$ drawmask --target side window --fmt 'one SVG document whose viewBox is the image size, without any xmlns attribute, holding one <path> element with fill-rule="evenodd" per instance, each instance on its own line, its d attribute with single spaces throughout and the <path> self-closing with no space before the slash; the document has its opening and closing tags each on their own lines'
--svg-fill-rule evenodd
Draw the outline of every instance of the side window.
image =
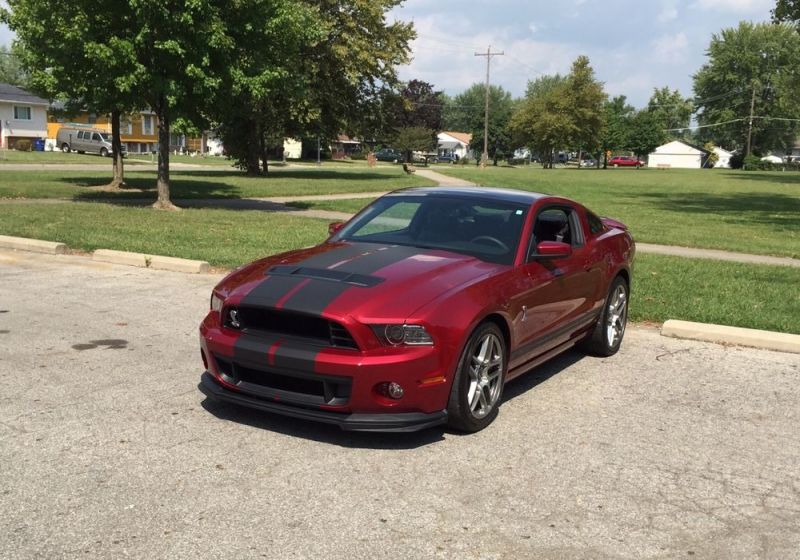
<svg viewBox="0 0 800 560">
<path fill-rule="evenodd" d="M 92 140 L 95 141 L 100 142 L 102 139 L 98 133 L 93 133 L 92 136 Z"/>
<path fill-rule="evenodd" d="M 555 207 L 545 209 L 539 212 L 534 223 L 533 233 L 530 252 L 534 252 L 537 245 L 544 241 L 550 241 L 567 243 L 574 247 L 583 245 L 584 239 L 577 213 L 573 209 L 566 207 Z"/>
<path fill-rule="evenodd" d="M 593 237 L 601 233 L 606 229 L 599 217 L 594 214 L 590 212 L 587 212 L 587 216 L 589 227 L 590 233 Z"/>
<path fill-rule="evenodd" d="M 78 131 L 77 136 L 78 139 L 82 140 L 84 137 L 84 132 L 82 131 Z"/>
</svg>

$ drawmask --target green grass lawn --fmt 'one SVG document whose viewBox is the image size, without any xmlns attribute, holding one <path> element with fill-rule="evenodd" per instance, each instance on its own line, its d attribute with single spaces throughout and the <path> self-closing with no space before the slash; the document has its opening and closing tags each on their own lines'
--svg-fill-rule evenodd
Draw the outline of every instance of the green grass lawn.
<svg viewBox="0 0 800 560">
<path fill-rule="evenodd" d="M 387 167 L 367 168 L 311 167 L 278 167 L 272 170 L 268 177 L 249 177 L 237 170 L 172 170 L 171 175 L 171 193 L 173 198 L 230 198 L 284 196 L 385 191 L 412 186 L 431 185 L 431 181 L 420 177 L 407 175 L 399 168 Z M 120 193 L 97 192 L 88 188 L 108 183 L 110 179 L 110 164 L 108 173 L 93 171 L 9 171 L 0 169 L 0 198 L 69 198 L 77 200 L 107 199 L 112 198 L 155 200 L 155 170 L 126 170 L 127 189 Z"/>
<path fill-rule="evenodd" d="M 72 248 L 87 251 L 106 248 L 205 260 L 218 267 L 231 268 L 265 255 L 318 243 L 326 237 L 327 221 L 269 212 L 201 209 L 189 209 L 176 213 L 102 203 L 48 204 L 21 203 L 5 206 L 0 214 L 0 234 L 60 241 Z M 661 322 L 669 318 L 800 333 L 800 269 L 652 255 L 639 253 L 635 266 L 631 310 L 631 320 Z"/>
<path fill-rule="evenodd" d="M 86 164 L 107 165 L 111 168 L 111 159 L 92 154 L 64 153 L 60 151 L 30 152 L 11 150 L 0 150 L 0 167 L 4 164 Z M 143 162 L 134 162 L 131 160 L 125 160 L 132 164 L 138 164 Z"/>
<path fill-rule="evenodd" d="M 701 259 L 692 259 L 639 253 L 636 257 L 631 300 L 631 319 L 635 321 L 652 321 L 660 323 L 668 319 L 677 319 L 800 334 L 800 268 L 758 265 Z"/>
<path fill-rule="evenodd" d="M 316 244 L 327 236 L 327 221 L 260 211 L 240 211 L 205 209 L 186 209 L 180 212 L 155 211 L 147 207 L 130 207 L 99 203 L 47 204 L 17 204 L 5 207 L 0 214 L 0 234 L 65 242 L 70 248 L 85 251 L 103 248 L 204 260 L 215 266 L 232 268 L 260 257 L 295 248 Z"/>
<path fill-rule="evenodd" d="M 800 174 L 788 172 L 749 172 L 718 170 L 642 170 L 628 169 L 590 170 L 523 168 L 488 168 L 483 171 L 472 167 L 440 166 L 437 171 L 482 184 L 555 194 L 575 199 L 601 215 L 617 218 L 629 226 L 637 241 L 682 246 L 710 248 L 800 258 Z M 369 201 L 362 199 L 313 202 L 308 207 L 354 213 Z"/>
</svg>

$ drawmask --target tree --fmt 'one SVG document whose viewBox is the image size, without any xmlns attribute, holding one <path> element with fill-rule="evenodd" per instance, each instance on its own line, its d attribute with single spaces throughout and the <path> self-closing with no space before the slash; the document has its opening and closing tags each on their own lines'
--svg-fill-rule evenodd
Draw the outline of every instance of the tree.
<svg viewBox="0 0 800 560">
<path fill-rule="evenodd" d="M 647 110 L 643 110 L 636 113 L 631 120 L 627 144 L 627 148 L 640 158 L 644 158 L 654 151 L 657 147 L 664 143 L 666 136 L 661 124 L 656 115 Z"/>
<path fill-rule="evenodd" d="M 616 150 L 627 149 L 631 131 L 631 122 L 635 114 L 635 108 L 628 104 L 626 96 L 620 95 L 604 102 L 604 107 L 606 127 L 601 138 L 601 146 L 603 153 L 603 169 L 607 168 L 608 152 L 612 152 Z"/>
<path fill-rule="evenodd" d="M 418 80 L 411 80 L 401 88 L 398 94 L 391 97 L 389 103 L 389 120 L 394 130 L 389 134 L 394 147 L 403 151 L 407 162 L 411 162 L 412 151 L 421 150 L 430 150 L 436 147 L 437 133 L 443 129 L 443 119 L 444 101 L 442 92 L 434 91 L 432 84 Z M 429 141 L 425 142 L 423 138 L 423 130 L 427 134 Z"/>
<path fill-rule="evenodd" d="M 512 119 L 511 129 L 517 141 L 525 144 L 533 151 L 538 152 L 546 168 L 552 167 L 552 156 L 555 150 L 571 148 L 595 150 L 601 146 L 606 123 L 604 105 L 606 97 L 601 83 L 596 80 L 588 58 L 580 55 L 573 63 L 570 74 L 564 78 L 558 75 L 542 77 L 528 84 L 526 99 Z"/>
<path fill-rule="evenodd" d="M 471 148 L 476 151 L 482 151 L 484 140 L 485 95 L 486 89 L 484 83 L 476 83 L 460 94 L 456 95 L 447 111 L 446 130 L 465 132 L 472 134 Z M 508 154 L 513 150 L 512 141 L 509 125 L 516 106 L 511 94 L 500 86 L 490 86 L 489 93 L 488 147 L 489 157 L 493 159 L 493 164 L 497 165 L 498 159 L 504 155 Z"/>
<path fill-rule="evenodd" d="M 6 83 L 21 87 L 26 87 L 28 80 L 27 72 L 22 67 L 19 54 L 10 49 L 5 45 L 0 45 L 0 83 Z"/>
<path fill-rule="evenodd" d="M 717 147 L 711 140 L 705 143 L 703 148 L 708 152 L 705 163 L 705 166 L 710 167 L 714 167 L 719 160 L 719 154 L 713 150 Z"/>
<path fill-rule="evenodd" d="M 667 136 L 674 139 L 683 138 L 687 135 L 673 129 L 688 129 L 691 121 L 691 116 L 694 111 L 694 106 L 692 100 L 688 98 L 684 98 L 678 90 L 672 90 L 667 86 L 660 88 L 655 88 L 646 109 L 653 114 L 664 130 L 669 131 Z"/>
<path fill-rule="evenodd" d="M 573 63 L 571 71 L 567 79 L 567 90 L 568 102 L 571 106 L 575 127 L 570 139 L 571 146 L 582 150 L 594 152 L 600 145 L 602 135 L 606 126 L 604 110 L 604 102 L 607 96 L 603 90 L 603 85 L 595 79 L 594 73 L 587 56 L 579 56 Z"/>
<path fill-rule="evenodd" d="M 115 189 L 124 184 L 124 174 L 120 135 L 120 116 L 139 106 L 139 93 L 135 88 L 136 63 L 133 48 L 130 12 L 126 3 L 121 3 L 112 10 L 100 10 L 95 3 L 83 1 L 53 3 L 47 0 L 9 0 L 10 11 L 3 11 L 2 18 L 16 34 L 15 50 L 29 74 L 29 87 L 44 97 L 65 100 L 66 113 L 75 113 L 84 110 L 95 113 L 111 115 L 112 133 L 113 179 L 106 188 Z"/>
<path fill-rule="evenodd" d="M 760 153 L 775 149 L 783 149 L 797 138 L 800 127 L 795 119 L 800 118 L 800 106 L 797 102 L 797 85 L 800 81 L 800 37 L 794 25 L 741 22 L 737 28 L 728 28 L 713 36 L 708 51 L 708 62 L 694 75 L 694 89 L 698 109 L 697 118 L 699 125 L 708 125 L 698 130 L 700 140 L 712 139 L 729 149 L 741 149 L 746 147 L 750 136 L 753 151 Z M 750 127 L 751 107 L 754 117 Z"/>
<path fill-rule="evenodd" d="M 340 133 L 373 135 L 386 127 L 384 121 L 386 94 L 397 83 L 396 66 L 408 61 L 409 41 L 415 36 L 411 24 L 400 22 L 386 23 L 386 15 L 400 0 L 376 0 L 369 2 L 358 0 L 285 0 L 281 1 L 250 0 L 250 4 L 236 8 L 226 19 L 235 21 L 229 28 L 234 48 L 227 61 L 228 75 L 218 93 L 210 119 L 221 124 L 220 129 L 229 153 L 250 173 L 261 173 L 267 170 L 266 149 L 271 144 L 282 143 L 283 136 L 318 138 L 332 137 Z"/>
<path fill-rule="evenodd" d="M 774 23 L 786 22 L 800 24 L 800 0 L 777 0 L 776 7 L 772 10 L 773 20 Z"/>
</svg>

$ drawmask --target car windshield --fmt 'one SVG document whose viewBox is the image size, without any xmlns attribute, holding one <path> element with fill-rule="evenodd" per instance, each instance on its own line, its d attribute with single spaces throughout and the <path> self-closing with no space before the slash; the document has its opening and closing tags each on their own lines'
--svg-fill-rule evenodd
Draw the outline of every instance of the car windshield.
<svg viewBox="0 0 800 560">
<path fill-rule="evenodd" d="M 481 198 L 430 195 L 426 196 L 385 196 L 372 204 L 354 221 L 341 230 L 335 239 L 340 240 L 413 246 L 430 249 L 439 249 L 466 254 L 488 262 L 512 265 L 528 206 L 519 203 Z"/>
</svg>

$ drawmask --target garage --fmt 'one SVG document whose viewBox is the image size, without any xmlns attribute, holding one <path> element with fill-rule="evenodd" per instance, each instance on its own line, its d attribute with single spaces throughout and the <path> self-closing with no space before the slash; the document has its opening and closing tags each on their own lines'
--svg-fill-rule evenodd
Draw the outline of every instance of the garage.
<svg viewBox="0 0 800 560">
<path fill-rule="evenodd" d="M 673 141 L 659 147 L 652 153 L 648 157 L 648 167 L 663 168 L 673 168 L 700 169 L 706 152 L 681 141 Z"/>
</svg>

